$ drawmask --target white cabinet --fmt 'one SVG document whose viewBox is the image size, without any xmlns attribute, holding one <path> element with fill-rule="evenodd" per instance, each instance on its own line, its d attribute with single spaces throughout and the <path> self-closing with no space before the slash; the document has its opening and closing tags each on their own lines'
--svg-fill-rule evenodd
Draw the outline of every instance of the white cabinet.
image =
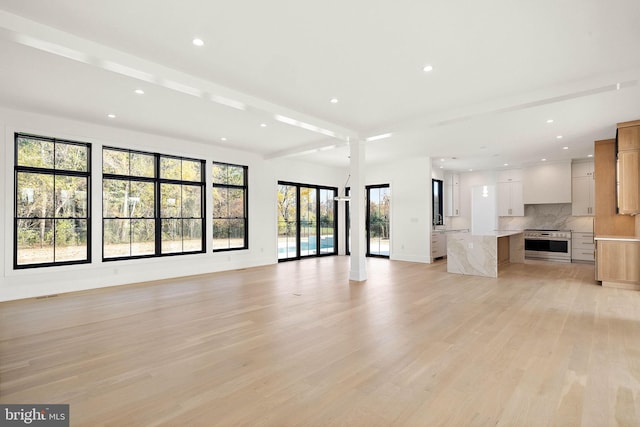
<svg viewBox="0 0 640 427">
<path fill-rule="evenodd" d="M 572 253 L 571 258 L 575 261 L 595 262 L 595 253 L 594 234 L 585 232 L 572 232 Z"/>
<path fill-rule="evenodd" d="M 523 192 L 525 204 L 542 204 L 565 203 L 571 203 L 571 165 L 570 161 L 553 162 L 549 162 L 527 167 L 523 170 Z"/>
<path fill-rule="evenodd" d="M 595 191 L 594 168 L 594 162 L 581 162 L 572 164 L 572 216 L 594 216 Z"/>
<path fill-rule="evenodd" d="M 498 173 L 497 191 L 498 207 L 498 216 L 524 216 L 524 209 L 522 183 L 522 171 L 519 169 L 513 169 L 511 170 L 503 170 Z"/>
<path fill-rule="evenodd" d="M 507 169 L 498 171 L 497 178 L 497 182 L 522 182 L 522 169 Z"/>
<path fill-rule="evenodd" d="M 576 162 L 572 163 L 572 177 L 594 177 L 594 161 L 585 161 L 583 162 Z"/>
<path fill-rule="evenodd" d="M 432 262 L 436 259 L 445 257 L 447 253 L 446 244 L 446 236 L 445 232 L 433 230 L 431 237 L 431 258 Z"/>
<path fill-rule="evenodd" d="M 454 173 L 447 173 L 445 176 L 445 217 L 451 217 L 460 216 L 460 192 L 459 175 Z"/>
</svg>

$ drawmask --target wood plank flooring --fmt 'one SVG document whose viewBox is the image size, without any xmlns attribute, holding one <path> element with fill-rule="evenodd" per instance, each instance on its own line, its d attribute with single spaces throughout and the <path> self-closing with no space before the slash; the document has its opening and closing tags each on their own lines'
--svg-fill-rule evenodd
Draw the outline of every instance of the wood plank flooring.
<svg viewBox="0 0 640 427">
<path fill-rule="evenodd" d="M 596 286 L 593 265 L 535 262 L 507 265 L 498 279 L 447 274 L 445 261 L 430 265 L 368 259 L 369 281 L 348 283 L 348 257 L 327 257 L 264 267 L 27 300 L 0 304 L 0 403 L 70 403 L 72 426 L 471 426 L 640 426 L 640 293 Z"/>
</svg>

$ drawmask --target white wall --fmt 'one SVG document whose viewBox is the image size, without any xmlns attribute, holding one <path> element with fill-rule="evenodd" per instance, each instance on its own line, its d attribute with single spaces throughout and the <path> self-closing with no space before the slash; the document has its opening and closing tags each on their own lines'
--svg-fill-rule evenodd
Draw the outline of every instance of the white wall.
<svg viewBox="0 0 640 427">
<path fill-rule="evenodd" d="M 5 202 L 0 210 L 0 274 L 0 301 L 174 277 L 269 264 L 277 261 L 276 200 L 275 196 L 277 176 L 272 165 L 257 155 L 230 149 L 88 123 L 0 108 L 0 123 L 3 141 L 0 157 L 3 171 L 0 175 L 0 196 Z M 211 200 L 211 185 L 210 170 L 212 160 L 247 165 L 249 169 L 249 250 L 215 253 L 211 253 L 211 221 L 207 221 L 207 251 L 203 254 L 105 262 L 101 262 L 101 182 L 100 175 L 101 153 L 103 145 L 128 148 L 205 159 L 207 163 L 206 199 Z M 13 270 L 13 178 L 14 132 L 23 132 L 92 143 L 92 205 L 91 209 L 93 229 L 92 240 L 93 261 L 89 264 Z M 212 213 L 209 202 L 205 218 L 210 218 Z M 281 164 L 277 170 L 285 170 Z"/>
<path fill-rule="evenodd" d="M 366 185 L 385 184 L 390 184 L 391 201 L 390 226 L 390 258 L 396 260 L 428 263 L 431 262 L 430 254 L 431 212 L 431 182 L 432 176 L 431 159 L 427 157 L 418 157 L 404 160 L 385 165 L 368 166 L 366 180 Z"/>
<path fill-rule="evenodd" d="M 342 188 L 348 176 L 347 168 L 331 168 L 290 158 L 285 159 L 265 160 L 260 156 L 224 147 L 116 128 L 106 125 L 78 121 L 29 112 L 0 108 L 0 123 L 2 143 L 0 162 L 4 170 L 0 174 L 0 196 L 5 202 L 0 210 L 0 276 L 0 301 L 47 295 L 177 277 L 277 263 L 277 180 Z M 211 199 L 211 162 L 218 161 L 249 166 L 249 250 L 211 253 L 211 221 L 207 221 L 206 239 L 207 249 L 203 254 L 101 262 L 102 244 L 101 155 L 103 146 L 120 147 L 204 159 L 207 164 L 206 201 Z M 14 132 L 21 132 L 92 143 L 92 262 L 88 264 L 13 270 L 13 206 Z M 430 157 L 406 159 L 389 165 L 368 167 L 367 184 L 391 184 L 391 259 L 430 263 L 431 201 L 431 183 L 432 171 Z M 344 253 L 344 203 L 339 205 L 338 241 L 340 250 Z M 211 217 L 211 204 L 207 203 L 206 219 Z"/>
</svg>

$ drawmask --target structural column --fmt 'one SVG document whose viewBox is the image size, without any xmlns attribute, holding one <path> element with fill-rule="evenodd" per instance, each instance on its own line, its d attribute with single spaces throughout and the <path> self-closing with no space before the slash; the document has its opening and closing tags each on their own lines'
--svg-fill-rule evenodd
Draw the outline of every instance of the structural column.
<svg viewBox="0 0 640 427">
<path fill-rule="evenodd" d="M 350 268 L 349 279 L 355 281 L 363 281 L 367 279 L 365 254 L 366 252 L 365 239 L 366 235 L 365 226 L 365 196 L 364 192 L 365 178 L 365 142 L 358 139 L 349 142 L 350 150 L 350 200 L 349 204 L 350 210 L 350 236 L 351 240 L 350 259 Z"/>
</svg>

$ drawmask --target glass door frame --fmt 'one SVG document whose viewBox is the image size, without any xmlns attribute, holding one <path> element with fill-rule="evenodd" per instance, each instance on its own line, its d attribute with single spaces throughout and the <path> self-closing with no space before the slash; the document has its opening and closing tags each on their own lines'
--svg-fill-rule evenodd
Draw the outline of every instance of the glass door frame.
<svg viewBox="0 0 640 427">
<path fill-rule="evenodd" d="M 366 200 L 366 217 L 365 221 L 366 227 L 366 257 L 390 258 L 390 246 L 388 255 L 380 254 L 372 254 L 370 248 L 370 230 L 371 226 L 370 221 L 371 221 L 370 214 L 370 204 L 371 202 L 370 193 L 372 189 L 376 189 L 385 188 L 390 189 L 390 184 L 379 184 L 375 185 L 371 185 L 365 186 Z M 390 236 L 390 232 L 389 235 L 389 246 L 391 241 Z M 390 229 L 390 223 L 389 225 L 389 231 Z M 387 219 L 390 221 L 390 218 Z"/>
<path fill-rule="evenodd" d="M 333 199 L 333 250 L 330 252 L 321 252 L 321 231 L 320 206 L 321 200 L 320 198 L 321 190 L 328 190 L 333 192 L 333 198 L 337 197 L 338 191 L 338 187 L 332 187 L 283 181 L 277 181 L 278 186 L 282 185 L 295 187 L 296 201 L 296 254 L 294 257 L 282 258 L 278 258 L 278 262 L 283 262 L 303 259 L 308 258 L 337 255 L 338 251 L 337 247 L 338 229 L 338 202 Z M 301 228 L 300 223 L 301 217 L 300 212 L 301 188 L 309 188 L 315 190 L 316 222 L 315 220 L 316 244 L 316 253 L 309 255 L 301 255 Z"/>
</svg>

